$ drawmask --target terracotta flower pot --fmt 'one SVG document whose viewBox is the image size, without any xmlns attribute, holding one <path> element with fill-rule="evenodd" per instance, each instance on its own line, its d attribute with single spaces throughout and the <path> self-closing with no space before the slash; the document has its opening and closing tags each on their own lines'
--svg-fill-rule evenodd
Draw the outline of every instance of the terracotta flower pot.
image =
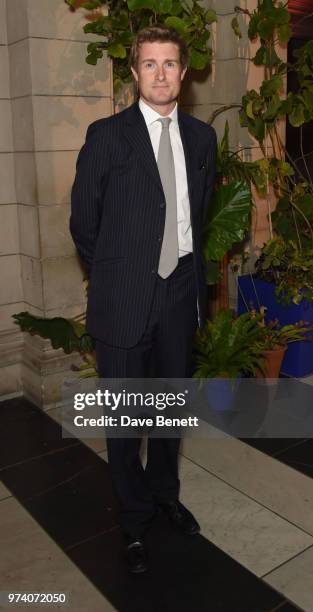
<svg viewBox="0 0 313 612">
<path fill-rule="evenodd" d="M 263 353 L 265 360 L 265 369 L 267 378 L 278 378 L 279 376 L 281 365 L 286 351 L 288 347 L 287 346 L 281 346 L 271 350 L 267 350 Z M 264 376 L 259 369 L 256 374 L 256 378 L 264 378 Z"/>
</svg>

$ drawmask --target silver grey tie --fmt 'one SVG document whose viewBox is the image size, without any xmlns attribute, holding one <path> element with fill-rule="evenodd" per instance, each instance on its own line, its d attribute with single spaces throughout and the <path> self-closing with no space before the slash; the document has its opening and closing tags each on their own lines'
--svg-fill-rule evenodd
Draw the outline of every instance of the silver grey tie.
<svg viewBox="0 0 313 612">
<path fill-rule="evenodd" d="M 157 120 L 161 122 L 162 129 L 159 146 L 157 163 L 166 201 L 166 212 L 164 232 L 159 264 L 158 273 L 162 278 L 167 278 L 174 270 L 178 263 L 178 243 L 177 220 L 177 199 L 174 161 L 169 132 L 169 125 L 172 118 L 167 117 Z"/>
</svg>

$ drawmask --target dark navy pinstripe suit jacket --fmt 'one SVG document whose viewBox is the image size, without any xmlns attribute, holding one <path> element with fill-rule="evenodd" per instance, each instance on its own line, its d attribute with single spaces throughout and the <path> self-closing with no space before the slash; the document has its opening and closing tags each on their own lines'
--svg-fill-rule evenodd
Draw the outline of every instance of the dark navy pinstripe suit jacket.
<svg viewBox="0 0 313 612">
<path fill-rule="evenodd" d="M 130 347 L 136 344 L 143 333 L 150 310 L 155 285 L 165 220 L 165 199 L 149 134 L 142 114 L 137 103 L 116 115 L 96 121 L 89 126 L 85 143 L 78 156 L 76 176 L 72 190 L 72 203 L 70 229 L 75 244 L 89 274 L 89 283 L 87 313 L 87 330 L 90 335 L 113 346 Z M 206 289 L 203 260 L 201 250 L 201 235 L 205 213 L 211 196 L 215 174 L 216 136 L 213 128 L 179 110 L 178 119 L 185 156 L 191 212 L 194 260 L 201 323 L 204 322 L 206 311 Z"/>
</svg>

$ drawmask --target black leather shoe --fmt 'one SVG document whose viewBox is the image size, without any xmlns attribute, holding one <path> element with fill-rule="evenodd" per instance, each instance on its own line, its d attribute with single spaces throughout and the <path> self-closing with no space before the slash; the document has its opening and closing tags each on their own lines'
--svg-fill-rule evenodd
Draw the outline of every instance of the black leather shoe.
<svg viewBox="0 0 313 612">
<path fill-rule="evenodd" d="M 142 539 L 134 539 L 132 542 L 130 538 L 127 538 L 127 542 L 125 548 L 125 560 L 128 570 L 133 573 L 142 573 L 148 570 L 147 562 L 147 553 L 146 548 Z"/>
<path fill-rule="evenodd" d="M 188 509 L 184 507 L 182 503 L 178 501 L 158 502 L 158 506 L 165 512 L 172 523 L 183 533 L 189 535 L 197 535 L 200 531 L 200 526 L 194 517 Z"/>
</svg>

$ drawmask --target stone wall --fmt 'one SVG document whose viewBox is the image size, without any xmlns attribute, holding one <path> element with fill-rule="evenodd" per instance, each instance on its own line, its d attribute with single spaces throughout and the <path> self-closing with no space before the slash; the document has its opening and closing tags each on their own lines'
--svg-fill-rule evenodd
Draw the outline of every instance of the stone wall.
<svg viewBox="0 0 313 612">
<path fill-rule="evenodd" d="M 85 11 L 70 12 L 67 6 L 60 0 L 0 0 L 0 108 L 1 174 L 0 187 L 1 217 L 0 232 L 1 320 L 1 395 L 25 393 L 38 404 L 50 405 L 60 397 L 59 384 L 73 359 L 65 356 L 62 351 L 52 351 L 49 343 L 25 334 L 26 343 L 10 315 L 25 310 L 43 317 L 76 315 L 84 309 L 85 297 L 82 274 L 68 229 L 70 205 L 70 190 L 74 177 L 77 154 L 84 141 L 87 126 L 94 120 L 113 113 L 111 65 L 107 59 L 95 67 L 85 65 L 86 43 L 88 39 L 82 31 Z"/>
</svg>

